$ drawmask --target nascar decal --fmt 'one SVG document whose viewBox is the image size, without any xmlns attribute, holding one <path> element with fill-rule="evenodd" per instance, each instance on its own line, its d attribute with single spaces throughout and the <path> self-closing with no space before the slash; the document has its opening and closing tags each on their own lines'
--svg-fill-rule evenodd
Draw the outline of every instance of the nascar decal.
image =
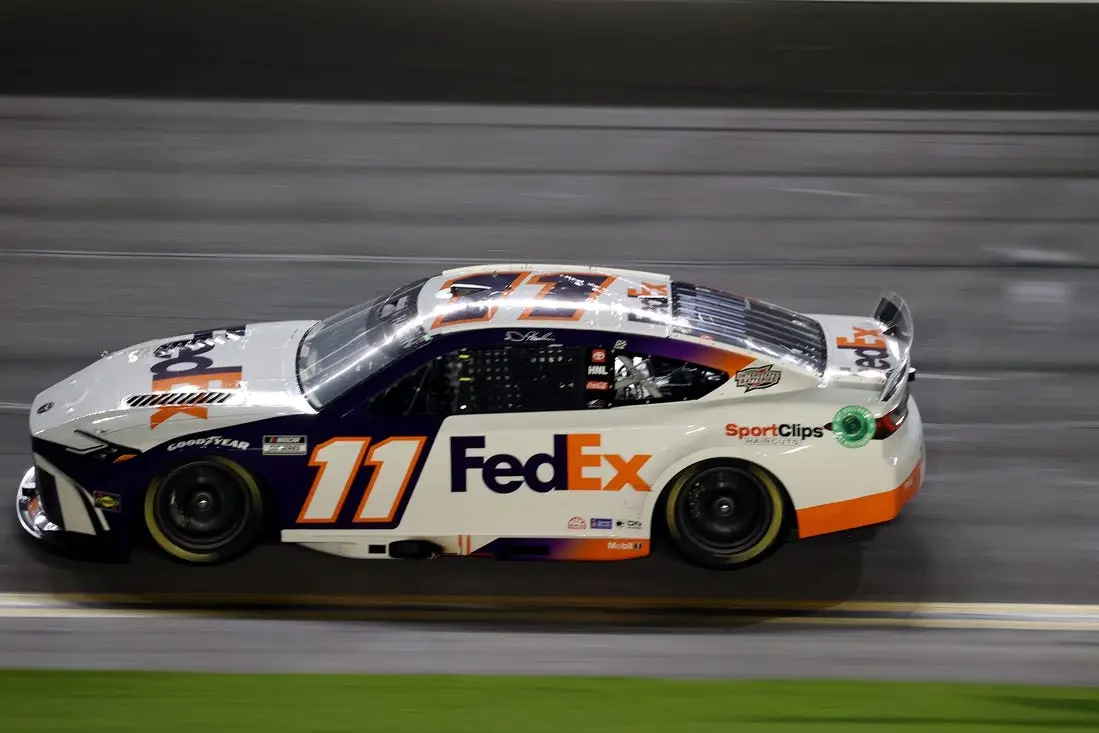
<svg viewBox="0 0 1099 733">
<path fill-rule="evenodd" d="M 855 364 L 860 367 L 876 369 L 890 369 L 890 363 L 887 359 L 888 355 L 887 343 L 881 330 L 876 328 L 866 328 L 854 327 L 852 337 L 838 337 L 836 344 L 839 349 L 852 349 L 857 357 Z"/>
<path fill-rule="evenodd" d="M 227 328 L 193 333 L 189 338 L 164 343 L 154 348 L 153 356 L 159 360 L 151 367 L 153 392 L 169 391 L 175 386 L 186 385 L 200 390 L 240 388 L 243 377 L 241 365 L 225 366 L 215 366 L 214 360 L 206 355 L 215 350 L 218 344 L 228 340 L 237 340 L 245 336 L 246 326 L 241 325 Z M 200 419 L 208 418 L 208 408 L 200 405 L 166 405 L 154 411 L 150 417 L 150 428 L 154 429 L 177 414 L 185 414 Z"/>
<path fill-rule="evenodd" d="M 489 490 L 499 494 L 510 494 L 524 486 L 540 494 L 559 490 L 588 491 L 620 491 L 627 488 L 642 492 L 651 492 L 651 487 L 640 475 L 641 470 L 651 458 L 651 453 L 628 456 L 600 452 L 601 434 L 555 434 L 553 438 L 553 453 L 537 453 L 525 459 L 506 453 L 486 453 L 486 439 L 482 436 L 457 436 L 450 438 L 451 474 L 451 492 L 463 493 L 468 491 L 470 474 L 474 471 Z M 589 469 L 598 469 L 606 464 L 613 473 L 606 479 L 585 473 Z M 551 467 L 548 479 L 538 474 L 543 466 Z"/>
<path fill-rule="evenodd" d="M 426 458 L 429 440 L 428 436 L 392 436 L 378 440 L 367 437 L 335 437 L 316 446 L 310 454 L 308 465 L 317 470 L 312 485 L 296 519 L 297 524 L 335 525 L 339 521 L 349 497 L 355 507 L 350 523 L 360 528 L 393 528 L 398 526 Z"/>
<path fill-rule="evenodd" d="M 266 456 L 305 456 L 308 451 L 308 441 L 306 435 L 264 435 L 262 442 L 262 454 Z"/>
</svg>

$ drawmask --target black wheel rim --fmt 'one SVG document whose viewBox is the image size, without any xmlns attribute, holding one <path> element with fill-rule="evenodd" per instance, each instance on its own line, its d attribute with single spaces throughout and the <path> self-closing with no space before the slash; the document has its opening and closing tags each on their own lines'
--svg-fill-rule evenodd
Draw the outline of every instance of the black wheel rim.
<svg viewBox="0 0 1099 733">
<path fill-rule="evenodd" d="M 160 486 L 154 502 L 154 512 L 158 527 L 172 543 L 186 550 L 200 552 L 216 550 L 230 542 L 244 530 L 249 511 L 247 488 L 239 478 L 220 465 L 210 462 L 200 462 L 181 467 L 170 474 Z"/>
<path fill-rule="evenodd" d="M 689 481 L 676 508 L 678 523 L 683 532 L 695 543 L 711 554 L 725 556 L 736 555 L 757 546 L 765 536 L 774 519 L 775 508 L 766 489 L 756 477 L 741 468 L 718 467 L 705 470 Z"/>
</svg>

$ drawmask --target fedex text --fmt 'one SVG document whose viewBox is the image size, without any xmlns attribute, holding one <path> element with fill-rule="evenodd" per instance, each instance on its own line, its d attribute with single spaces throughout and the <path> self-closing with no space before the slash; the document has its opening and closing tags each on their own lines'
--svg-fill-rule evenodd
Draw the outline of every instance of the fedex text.
<svg viewBox="0 0 1099 733">
<path fill-rule="evenodd" d="M 560 490 L 620 491 L 626 488 L 646 492 L 652 489 L 639 472 L 651 458 L 650 454 L 637 454 L 629 457 L 608 453 L 600 453 L 601 438 L 600 434 L 558 434 L 553 436 L 552 453 L 537 453 L 525 459 L 506 453 L 484 455 L 477 453 L 485 449 L 486 441 L 483 436 L 460 436 L 451 438 L 451 492 L 467 492 L 470 470 L 480 471 L 481 480 L 491 491 L 507 495 L 525 485 L 535 492 L 544 493 Z M 614 471 L 608 480 L 589 474 L 605 464 Z M 544 475 L 543 467 L 549 467 L 549 476 Z"/>
</svg>

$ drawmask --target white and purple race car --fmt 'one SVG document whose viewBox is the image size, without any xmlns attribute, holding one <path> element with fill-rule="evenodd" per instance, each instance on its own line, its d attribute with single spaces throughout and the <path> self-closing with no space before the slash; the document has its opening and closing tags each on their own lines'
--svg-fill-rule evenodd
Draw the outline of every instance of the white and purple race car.
<svg viewBox="0 0 1099 733">
<path fill-rule="evenodd" d="M 468 557 L 612 561 L 647 556 L 660 538 L 691 563 L 724 570 L 757 562 L 786 541 L 888 522 L 917 493 L 926 467 L 922 423 L 911 389 L 912 314 L 901 298 L 887 293 L 871 317 L 800 314 L 766 302 L 641 271 L 569 265 L 500 264 L 458 268 L 425 278 L 325 319 L 246 324 L 150 341 L 107 354 L 36 396 L 29 416 L 34 459 L 17 492 L 17 515 L 24 529 L 40 541 L 95 540 L 126 551 L 141 537 L 184 563 L 215 563 L 235 558 L 267 539 L 361 559 Z"/>
</svg>

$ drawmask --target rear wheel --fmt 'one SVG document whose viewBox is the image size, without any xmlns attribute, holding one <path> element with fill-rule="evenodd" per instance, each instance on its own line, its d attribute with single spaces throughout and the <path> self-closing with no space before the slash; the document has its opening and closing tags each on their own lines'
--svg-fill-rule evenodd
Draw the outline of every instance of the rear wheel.
<svg viewBox="0 0 1099 733">
<path fill-rule="evenodd" d="M 216 456 L 182 464 L 154 481 L 145 495 L 144 514 L 146 526 L 153 540 L 159 548 L 174 558 L 191 564 L 213 564 L 228 561 L 245 553 L 257 543 L 263 530 L 264 502 L 258 485 L 246 470 L 234 462 Z"/>
<path fill-rule="evenodd" d="M 781 542 L 783 528 L 787 518 L 787 505 L 782 491 L 773 477 L 757 466 L 733 462 L 707 462 L 687 469 L 675 480 L 669 490 L 665 511 L 670 538 L 677 551 L 693 564 L 712 569 L 736 569 L 758 562 L 775 550 Z"/>
</svg>

